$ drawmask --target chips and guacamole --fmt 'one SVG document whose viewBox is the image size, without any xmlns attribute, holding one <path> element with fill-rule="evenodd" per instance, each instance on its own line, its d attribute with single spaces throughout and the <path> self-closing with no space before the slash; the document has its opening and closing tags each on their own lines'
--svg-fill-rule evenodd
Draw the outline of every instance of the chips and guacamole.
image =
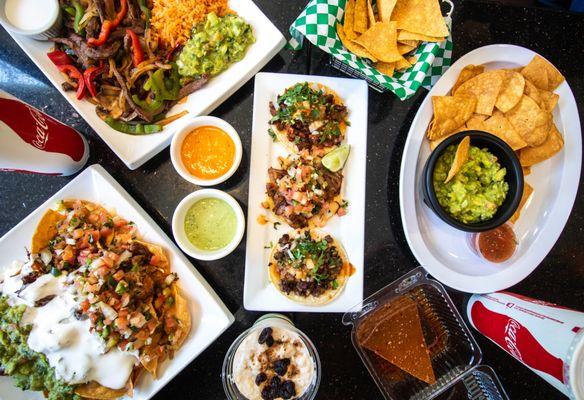
<svg viewBox="0 0 584 400">
<path fill-rule="evenodd" d="M 366 58 L 373 62 L 374 67 L 381 73 L 391 77 L 395 71 L 402 71 L 410 68 L 416 62 L 415 58 L 404 56 L 413 51 L 423 42 L 443 42 L 448 34 L 448 28 L 441 13 L 438 0 L 377 0 L 374 6 L 371 0 L 347 0 L 344 12 L 343 24 L 337 23 L 336 30 L 340 40 L 347 50 L 359 57 Z"/>
<path fill-rule="evenodd" d="M 552 113 L 559 100 L 559 95 L 553 92 L 565 79 L 551 63 L 536 54 L 527 66 L 518 68 L 491 70 L 485 71 L 485 65 L 468 65 L 462 69 L 449 95 L 432 97 L 434 115 L 426 133 L 432 151 L 446 138 L 462 131 L 477 130 L 491 133 L 506 142 L 518 155 L 525 176 L 531 173 L 531 167 L 550 158 L 562 150 L 564 143 L 563 137 L 554 122 Z M 456 159 L 454 147 L 449 158 L 450 163 L 442 168 L 443 177 L 439 188 L 444 191 L 444 180 L 448 177 L 448 186 L 457 180 L 456 176 L 463 168 Z M 515 222 L 535 189 L 525 182 L 523 198 L 511 222 Z M 447 208 L 453 208 L 445 203 Z"/>
</svg>

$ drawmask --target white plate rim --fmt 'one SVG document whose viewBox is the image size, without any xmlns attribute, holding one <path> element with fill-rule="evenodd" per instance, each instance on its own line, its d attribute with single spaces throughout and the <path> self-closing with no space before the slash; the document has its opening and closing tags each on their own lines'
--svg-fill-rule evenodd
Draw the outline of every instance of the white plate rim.
<svg viewBox="0 0 584 400">
<path fill-rule="evenodd" d="M 503 51 L 518 54 L 523 53 L 532 57 L 538 53 L 520 46 L 505 44 L 495 44 L 478 48 L 468 53 L 455 62 L 430 91 L 420 106 L 411 125 L 404 148 L 400 170 L 399 192 L 401 220 L 406 238 L 412 252 L 420 264 L 434 277 L 451 288 L 470 293 L 487 293 L 505 289 L 523 280 L 543 261 L 559 237 L 568 219 L 575 201 L 580 179 L 582 156 L 582 143 L 579 116 L 574 96 L 567 82 L 561 83 L 568 95 L 563 98 L 563 107 L 558 106 L 564 125 L 563 135 L 566 142 L 565 151 L 570 152 L 570 162 L 564 169 L 560 186 L 561 199 L 555 203 L 547 220 L 555 223 L 547 223 L 545 237 L 539 236 L 532 245 L 533 248 L 528 260 L 516 261 L 512 266 L 489 276 L 474 276 L 464 275 L 450 269 L 433 256 L 431 251 L 421 237 L 416 215 L 416 173 L 419 149 L 424 141 L 423 134 L 425 127 L 418 132 L 416 130 L 423 116 L 424 108 L 429 108 L 431 117 L 431 99 L 433 94 L 444 94 L 450 89 L 451 83 L 446 90 L 439 90 L 441 81 L 452 79 L 452 84 L 460 71 L 465 65 L 501 61 L 512 62 L 513 60 L 498 58 L 497 54 Z"/>
<path fill-rule="evenodd" d="M 63 193 L 67 192 L 71 186 L 82 180 L 87 175 L 97 175 L 113 187 L 122 197 L 141 217 L 145 219 L 150 228 L 164 239 L 164 245 L 167 251 L 179 258 L 193 276 L 206 291 L 208 296 L 213 300 L 227 322 L 212 340 L 210 340 L 202 347 L 198 353 L 193 353 L 185 364 L 170 370 L 166 369 L 167 376 L 154 380 L 152 392 L 143 397 L 134 395 L 134 400 L 148 400 L 153 397 L 189 365 L 209 346 L 227 330 L 234 322 L 235 318 L 205 279 L 177 247 L 174 243 L 150 216 L 104 168 L 98 164 L 93 164 L 87 168 L 28 215 L 20 222 L 0 238 L 0 244 L 12 233 L 19 230 L 24 225 L 28 223 L 31 219 L 36 218 L 36 213 L 40 210 L 45 210 L 54 206 L 56 200 L 61 198 Z M 21 393 L 38 393 L 25 391 Z M 128 398 L 125 395 L 123 399 Z"/>
</svg>

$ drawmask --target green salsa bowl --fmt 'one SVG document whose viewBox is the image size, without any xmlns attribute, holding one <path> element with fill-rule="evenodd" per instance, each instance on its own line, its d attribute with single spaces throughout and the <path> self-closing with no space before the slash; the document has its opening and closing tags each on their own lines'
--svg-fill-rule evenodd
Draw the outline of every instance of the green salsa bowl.
<svg viewBox="0 0 584 400">
<path fill-rule="evenodd" d="M 518 158 L 514 151 L 504 141 L 493 135 L 482 131 L 468 130 L 451 136 L 442 141 L 431 154 L 426 163 L 423 170 L 421 183 L 424 203 L 442 220 L 449 225 L 457 229 L 468 232 L 480 232 L 490 230 L 502 225 L 509 220 L 518 208 L 523 192 L 524 181 L 523 172 Z M 470 136 L 470 145 L 481 149 L 485 149 L 497 158 L 497 162 L 506 170 L 504 179 L 507 184 L 508 189 L 504 199 L 490 218 L 475 223 L 466 223 L 458 219 L 440 204 L 434 183 L 434 172 L 441 157 L 451 145 L 457 146 L 465 136 Z"/>
</svg>

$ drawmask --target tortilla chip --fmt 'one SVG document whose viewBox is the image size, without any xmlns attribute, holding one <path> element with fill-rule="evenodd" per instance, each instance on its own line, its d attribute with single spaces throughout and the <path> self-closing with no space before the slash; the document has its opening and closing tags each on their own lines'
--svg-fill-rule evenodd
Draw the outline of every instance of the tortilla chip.
<svg viewBox="0 0 584 400">
<path fill-rule="evenodd" d="M 480 130 L 482 126 L 482 122 L 489 118 L 488 116 L 480 114 L 475 113 L 467 120 L 466 125 L 467 128 L 472 129 Z"/>
<path fill-rule="evenodd" d="M 525 85 L 525 78 L 520 73 L 512 71 L 506 71 L 506 77 L 501 91 L 496 101 L 495 106 L 502 112 L 507 112 L 517 105 L 523 94 Z"/>
<path fill-rule="evenodd" d="M 475 97 L 451 96 L 433 96 L 432 99 L 434 114 L 434 122 L 431 130 L 427 132 L 428 139 L 433 140 L 441 137 L 459 128 L 472 116 L 477 103 Z"/>
<path fill-rule="evenodd" d="M 32 238 L 30 253 L 37 253 L 47 246 L 50 240 L 52 240 L 57 233 L 57 223 L 65 218 L 65 217 L 59 213 L 51 209 L 49 209 L 42 217 L 37 226 Z"/>
<path fill-rule="evenodd" d="M 396 22 L 377 22 L 358 38 L 354 41 L 365 48 L 377 59 L 384 62 L 396 62 L 402 58 L 397 49 L 396 30 Z"/>
<path fill-rule="evenodd" d="M 560 96 L 555 93 L 537 88 L 535 85 L 528 80 L 525 80 L 525 84 L 524 93 L 535 101 L 541 109 L 543 109 L 551 113 L 556 106 Z"/>
<path fill-rule="evenodd" d="M 451 89 L 451 93 L 455 94 L 456 91 L 460 85 L 472 78 L 484 72 L 485 67 L 481 65 L 475 65 L 469 64 L 463 68 L 458 77 L 456 82 Z"/>
<path fill-rule="evenodd" d="M 374 64 L 374 65 L 377 70 L 387 76 L 392 77 L 395 71 L 395 63 L 390 63 L 378 62 Z"/>
<path fill-rule="evenodd" d="M 523 175 L 526 176 L 530 175 L 531 173 L 531 167 L 529 166 L 527 167 L 522 167 Z"/>
<path fill-rule="evenodd" d="M 394 8 L 396 4 L 397 0 L 377 0 L 377 8 L 380 21 L 384 22 L 388 22 L 391 20 L 391 16 Z"/>
<path fill-rule="evenodd" d="M 402 55 L 406 54 L 410 52 L 416 48 L 415 46 L 412 46 L 404 44 L 398 42 L 397 46 L 398 50 L 398 52 Z"/>
<path fill-rule="evenodd" d="M 534 100 L 527 96 L 523 95 L 517 106 L 505 114 L 507 118 L 511 123 L 515 129 L 529 146 L 540 146 L 546 139 L 550 129 L 550 125 L 552 121 L 551 114 L 546 111 L 541 109 Z"/>
<path fill-rule="evenodd" d="M 375 13 L 373 9 L 372 2 L 372 0 L 367 0 L 368 21 L 368 27 L 370 27 L 376 22 L 376 18 Z"/>
<path fill-rule="evenodd" d="M 112 400 L 117 399 L 121 397 L 127 393 L 130 385 L 131 385 L 131 377 L 128 381 L 125 388 L 119 389 L 111 389 L 101 385 L 97 382 L 93 381 L 83 384 L 76 386 L 74 392 L 78 395 L 82 397 L 87 399 L 104 400 Z"/>
<path fill-rule="evenodd" d="M 396 21 L 398 29 L 402 29 L 414 33 L 435 37 L 446 37 L 449 33 L 448 28 L 442 15 L 438 0 L 398 0 L 391 15 L 391 20 Z"/>
<path fill-rule="evenodd" d="M 470 136 L 465 136 L 458 145 L 455 156 L 447 177 L 444 183 L 448 183 L 458 172 L 462 167 L 467 160 L 470 146 Z"/>
<path fill-rule="evenodd" d="M 524 187 L 522 197 L 519 204 L 518 208 L 509 220 L 510 222 L 515 223 L 519 218 L 522 210 L 532 194 L 534 190 L 532 186 L 531 186 L 526 182 L 524 182 Z"/>
<path fill-rule="evenodd" d="M 561 134 L 552 122 L 552 126 L 546 140 L 540 145 L 536 147 L 527 147 L 521 150 L 519 154 L 519 159 L 522 166 L 527 167 L 537 164 L 550 158 L 560 151 L 564 145 L 564 141 Z"/>
<path fill-rule="evenodd" d="M 356 0 L 355 7 L 353 28 L 355 32 L 359 33 L 363 33 L 367 30 L 368 26 L 368 17 L 367 4 L 367 0 Z"/>
<path fill-rule="evenodd" d="M 342 28 L 346 37 L 350 40 L 355 39 L 358 35 L 353 29 L 355 13 L 355 0 L 347 0 L 344 13 L 344 20 Z M 337 22 L 337 33 L 339 29 L 339 24 Z M 343 40 L 343 44 L 347 47 L 344 41 Z"/>
<path fill-rule="evenodd" d="M 488 71 L 475 76 L 460 85 L 456 91 L 454 96 L 473 96 L 477 98 L 476 113 L 487 115 L 492 115 L 495 103 L 501 90 L 505 75 L 505 71 L 499 70 Z"/>
<path fill-rule="evenodd" d="M 398 47 L 400 43 L 401 44 L 413 47 L 418 47 L 419 43 L 419 41 L 417 40 L 399 40 L 398 38 Z M 399 33 L 398 34 L 399 36 Z"/>
<path fill-rule="evenodd" d="M 408 31 L 406 30 L 398 29 L 398 40 L 401 41 L 408 40 L 412 40 L 428 42 L 441 42 L 445 40 L 445 37 L 439 36 L 441 37 L 436 37 Z"/>
<path fill-rule="evenodd" d="M 462 125 L 461 127 L 446 135 L 436 139 L 432 140 L 429 141 L 431 151 L 432 151 L 443 141 L 447 138 L 457 133 L 465 131 L 468 131 L 469 129 L 466 125 Z"/>
<path fill-rule="evenodd" d="M 527 144 L 515 129 L 508 119 L 506 118 L 504 114 L 496 110 L 492 116 L 480 124 L 478 129 L 488 132 L 498 137 L 504 141 L 514 150 L 518 150 L 527 146 Z"/>
<path fill-rule="evenodd" d="M 413 65 L 407 59 L 402 57 L 402 58 L 395 63 L 395 66 L 396 70 L 401 71 L 409 68 Z"/>
<path fill-rule="evenodd" d="M 337 33 L 341 41 L 348 51 L 359 57 L 367 58 L 376 63 L 377 59 L 363 47 L 351 40 L 346 36 L 345 27 L 337 23 Z"/>
<path fill-rule="evenodd" d="M 529 64 L 522 69 L 521 73 L 525 78 L 529 80 L 537 87 L 542 90 L 551 91 L 555 90 L 565 79 L 561 73 L 550 63 L 542 57 L 536 54 Z"/>
</svg>

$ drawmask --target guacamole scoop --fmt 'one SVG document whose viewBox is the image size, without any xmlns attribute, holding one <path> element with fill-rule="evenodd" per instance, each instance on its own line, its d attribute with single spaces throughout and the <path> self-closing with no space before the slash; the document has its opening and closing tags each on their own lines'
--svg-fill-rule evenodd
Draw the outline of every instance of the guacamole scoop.
<svg viewBox="0 0 584 400">
<path fill-rule="evenodd" d="M 442 208 L 455 219 L 466 224 L 471 224 L 486 221 L 492 218 L 504 201 L 509 190 L 509 184 L 504 180 L 507 172 L 499 163 L 496 156 L 487 150 L 471 145 L 469 149 L 468 158 L 456 175 L 448 183 L 444 183 L 454 159 L 457 147 L 456 145 L 449 145 L 437 161 L 433 173 L 433 184 L 437 200 Z"/>
<path fill-rule="evenodd" d="M 252 27 L 237 15 L 229 14 L 219 18 L 215 13 L 209 13 L 205 21 L 200 22 L 193 28 L 191 37 L 185 45 L 177 60 L 179 74 L 183 76 L 195 77 L 203 75 L 214 76 L 225 70 L 232 64 L 240 60 L 244 57 L 248 47 L 255 42 Z"/>
</svg>

